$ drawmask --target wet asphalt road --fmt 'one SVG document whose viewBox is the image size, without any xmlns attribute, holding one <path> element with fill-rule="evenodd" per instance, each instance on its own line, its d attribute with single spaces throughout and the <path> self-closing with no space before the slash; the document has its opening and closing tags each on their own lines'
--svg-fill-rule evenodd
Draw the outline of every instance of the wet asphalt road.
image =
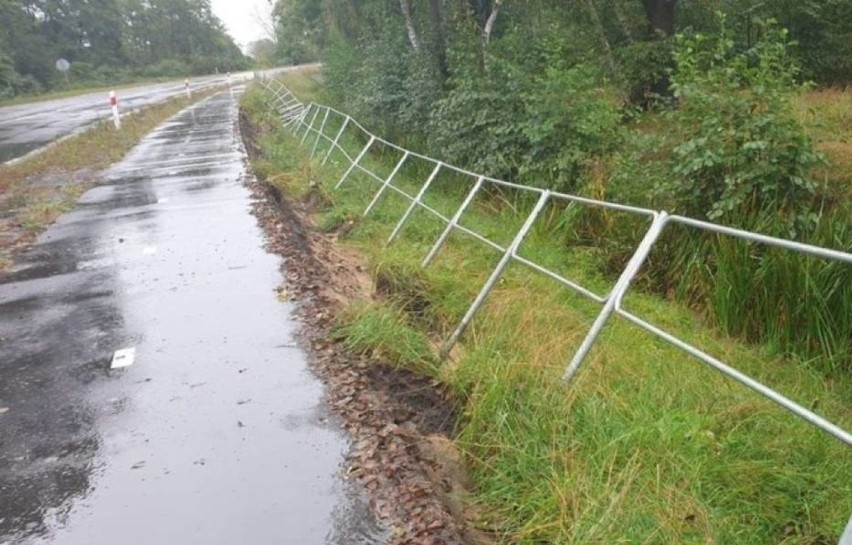
<svg viewBox="0 0 852 545">
<path fill-rule="evenodd" d="M 111 118 L 107 92 L 98 92 L 66 98 L 0 108 L 0 163 L 22 156 L 56 139 L 73 133 L 94 122 Z M 185 92 L 184 84 L 181 80 L 166 83 L 117 89 L 121 113 L 126 113 L 147 105 L 158 103 Z M 217 75 L 191 79 L 191 87 L 196 90 L 213 85 L 228 83 L 225 75 Z M 232 80 L 236 82 L 250 76 L 250 72 L 232 75 Z"/>
<path fill-rule="evenodd" d="M 191 108 L 157 129 L 109 173 L 110 183 L 86 192 L 77 208 L 51 227 L 0 283 L 0 544 L 86 544 L 375 543 L 380 539 L 363 503 L 337 478 L 348 442 L 321 403 L 322 385 L 307 369 L 305 353 L 298 347 L 292 305 L 277 299 L 274 290 L 281 280 L 280 259 L 264 251 L 262 234 L 250 210 L 250 195 L 241 180 L 245 173 L 237 129 L 235 97 L 225 92 Z M 135 347 L 134 364 L 123 369 L 109 369 L 115 350 Z"/>
</svg>

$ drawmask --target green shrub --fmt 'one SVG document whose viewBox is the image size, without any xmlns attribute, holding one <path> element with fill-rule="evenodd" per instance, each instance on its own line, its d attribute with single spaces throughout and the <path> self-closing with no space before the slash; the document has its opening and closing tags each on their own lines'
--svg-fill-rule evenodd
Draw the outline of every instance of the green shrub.
<svg viewBox="0 0 852 545">
<path fill-rule="evenodd" d="M 522 179 L 528 183 L 557 190 L 574 191 L 591 162 L 616 150 L 621 143 L 622 133 L 622 114 L 615 100 L 607 95 L 606 89 L 598 84 L 602 80 L 595 70 L 584 64 L 565 69 L 554 65 L 546 69 L 544 74 L 534 81 L 534 86 L 524 98 L 525 106 L 520 128 L 528 142 L 519 169 Z"/>
<path fill-rule="evenodd" d="M 443 98 L 436 102 L 429 121 L 429 148 L 445 160 L 495 177 L 511 179 L 517 176 L 519 157 L 526 152 L 527 145 L 520 126 L 523 117 L 522 80 L 514 76 L 502 66 L 496 65 L 490 78 L 474 73 L 460 74 L 450 80 L 450 88 Z"/>
<path fill-rule="evenodd" d="M 634 139 L 632 148 L 621 161 L 613 179 L 611 197 L 758 232 L 840 249 L 852 247 L 852 234 L 843 219 L 844 210 L 832 209 L 809 174 L 821 160 L 794 114 L 791 100 L 797 90 L 797 69 L 790 56 L 786 31 L 769 22 L 764 27 L 762 39 L 750 49 L 737 53 L 723 23 L 717 36 L 677 36 L 672 80 L 679 107 L 665 114 L 663 124 L 644 138 Z M 852 368 L 852 325 L 848 316 L 852 303 L 849 266 L 685 229 L 670 231 L 657 246 L 647 266 L 644 280 L 651 289 L 677 297 L 702 310 L 728 333 L 756 342 L 767 342 L 783 353 L 801 356 L 828 372 Z M 630 256 L 617 241 L 601 239 L 601 245 L 621 251 L 621 264 Z"/>
<path fill-rule="evenodd" d="M 795 118 L 792 101 L 797 69 L 788 54 L 787 31 L 768 23 L 763 39 L 752 49 L 740 54 L 733 54 L 733 42 L 724 29 L 716 36 L 678 36 L 675 51 L 676 70 L 673 76 L 673 90 L 680 103 L 678 108 L 668 114 L 668 120 L 677 132 L 677 141 L 668 159 L 670 176 L 655 187 L 660 202 L 669 204 L 668 208 L 693 216 L 740 221 L 745 216 L 771 214 L 776 216 L 776 225 L 787 227 L 787 235 L 794 236 L 813 226 L 816 218 L 812 213 L 817 184 L 808 179 L 808 172 L 819 160 L 803 128 Z"/>
<path fill-rule="evenodd" d="M 430 119 L 431 148 L 446 160 L 492 176 L 562 191 L 576 190 L 591 161 L 617 149 L 621 138 L 621 112 L 616 100 L 609 96 L 596 70 L 586 64 L 567 67 L 556 65 L 546 69 L 543 74 L 531 80 L 516 67 L 505 63 L 495 62 L 487 76 L 467 73 L 453 77 L 451 88 L 444 98 L 437 102 Z"/>
</svg>

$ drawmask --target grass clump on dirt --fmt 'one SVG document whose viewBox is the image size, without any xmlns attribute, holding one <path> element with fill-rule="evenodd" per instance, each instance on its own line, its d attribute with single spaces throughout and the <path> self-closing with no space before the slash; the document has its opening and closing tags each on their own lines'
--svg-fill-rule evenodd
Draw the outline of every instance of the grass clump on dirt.
<svg viewBox="0 0 852 545">
<path fill-rule="evenodd" d="M 116 130 L 111 121 L 100 122 L 84 132 L 55 144 L 38 154 L 19 162 L 0 166 L 0 270 L 9 265 L 14 254 L 24 248 L 59 216 L 73 207 L 80 195 L 98 182 L 99 172 L 122 158 L 148 133 L 167 119 L 191 104 L 213 94 L 213 89 L 195 94 L 191 100 L 181 96 L 163 103 L 143 108 L 123 118 L 120 130 Z"/>
<path fill-rule="evenodd" d="M 658 543 L 791 544 L 836 543 L 852 509 L 852 460 L 847 446 L 620 318 L 610 321 L 575 382 L 567 385 L 559 379 L 600 307 L 515 263 L 511 264 L 447 363 L 427 370 L 451 388 L 462 407 L 457 441 L 475 485 L 477 504 L 487 516 L 478 522 L 501 542 L 536 543 Z M 409 202 L 388 191 L 368 217 L 357 220 L 339 239 L 367 256 L 375 275 L 378 302 L 343 313 L 341 332 L 354 349 L 382 353 L 401 366 L 409 356 L 418 371 L 428 359 L 422 348 L 448 337 L 499 259 L 499 254 L 470 238 L 455 232 L 431 266 L 423 270 L 419 264 L 445 225 L 418 209 L 394 244 L 384 244 Z M 624 303 L 628 309 L 813 409 L 848 430 L 852 425 L 852 381 L 842 373 L 829 377 L 796 360 L 777 356 L 772 347 L 733 340 L 686 306 L 635 290 Z M 328 216 L 361 217 L 379 184 L 355 171 L 338 191 L 334 189 L 349 163 L 336 151 L 325 166 L 319 165 L 328 145 L 320 141 L 313 162 L 307 157 L 314 140 L 303 147 L 269 114 L 263 93 L 255 89 L 242 102 L 251 119 L 272 132 L 260 140 L 270 173 L 288 181 L 283 190 L 300 197 L 316 191 L 322 195 L 316 221 Z M 520 253 L 597 292 L 605 294 L 615 280 L 601 251 L 592 242 L 567 236 L 576 220 L 563 209 L 552 205 L 535 224 Z M 460 223 L 507 246 L 532 204 L 497 192 L 485 193 L 474 201 Z M 450 216 L 469 187 L 453 176 L 440 176 L 425 197 L 427 204 Z M 398 173 L 394 183 L 411 194 L 429 176 L 429 167 L 412 162 Z M 381 177 L 388 175 L 399 156 L 379 146 L 362 163 Z M 353 157 L 365 142 L 346 136 L 341 143 Z M 299 74 L 288 76 L 287 86 L 311 85 Z"/>
<path fill-rule="evenodd" d="M 360 305 L 351 308 L 339 318 L 341 322 L 338 332 L 346 347 L 353 352 L 365 354 L 399 368 L 407 368 L 426 374 L 431 374 L 435 359 L 431 348 L 424 334 L 408 324 L 404 311 L 398 305 L 377 303 Z"/>
</svg>

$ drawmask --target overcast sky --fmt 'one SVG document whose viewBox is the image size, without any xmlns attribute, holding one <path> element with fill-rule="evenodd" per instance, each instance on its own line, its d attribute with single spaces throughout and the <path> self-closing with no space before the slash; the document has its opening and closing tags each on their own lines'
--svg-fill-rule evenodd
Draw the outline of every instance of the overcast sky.
<svg viewBox="0 0 852 545">
<path fill-rule="evenodd" d="M 270 0 L 212 0 L 212 7 L 215 14 L 221 19 L 229 33 L 241 48 L 245 51 L 247 45 L 256 40 L 268 37 L 264 29 L 264 25 L 258 21 L 258 13 L 262 20 L 269 20 L 271 9 Z"/>
</svg>

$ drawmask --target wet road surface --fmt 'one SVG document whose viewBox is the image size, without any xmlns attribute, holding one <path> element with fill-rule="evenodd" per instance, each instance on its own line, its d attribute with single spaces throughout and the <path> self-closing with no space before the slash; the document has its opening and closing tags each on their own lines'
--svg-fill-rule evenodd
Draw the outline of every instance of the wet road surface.
<svg viewBox="0 0 852 545">
<path fill-rule="evenodd" d="M 98 92 L 61 99 L 51 100 L 0 108 L 0 163 L 22 156 L 56 139 L 71 134 L 96 121 L 111 119 L 111 109 L 108 105 L 108 92 Z M 184 82 L 173 81 L 166 83 L 118 89 L 117 93 L 121 112 L 126 113 L 147 105 L 155 104 L 185 93 Z M 223 75 L 191 78 L 191 88 L 199 90 L 212 85 L 227 83 L 227 77 Z M 250 73 L 234 74 L 231 79 L 236 82 L 250 76 Z"/>
<path fill-rule="evenodd" d="M 244 175 L 233 96 L 225 93 L 192 107 L 156 130 L 108 174 L 111 181 L 86 193 L 76 210 L 62 217 L 0 282 L 0 544 L 59 544 L 376 543 L 380 537 L 364 504 L 337 478 L 348 442 L 321 403 L 322 385 L 307 369 L 305 353 L 296 345 L 292 304 L 277 300 L 274 289 L 281 281 L 280 260 L 263 249 L 262 233 L 250 213 L 250 195 L 240 181 Z M 134 348 L 132 366 L 110 370 L 115 350 Z"/>
</svg>

